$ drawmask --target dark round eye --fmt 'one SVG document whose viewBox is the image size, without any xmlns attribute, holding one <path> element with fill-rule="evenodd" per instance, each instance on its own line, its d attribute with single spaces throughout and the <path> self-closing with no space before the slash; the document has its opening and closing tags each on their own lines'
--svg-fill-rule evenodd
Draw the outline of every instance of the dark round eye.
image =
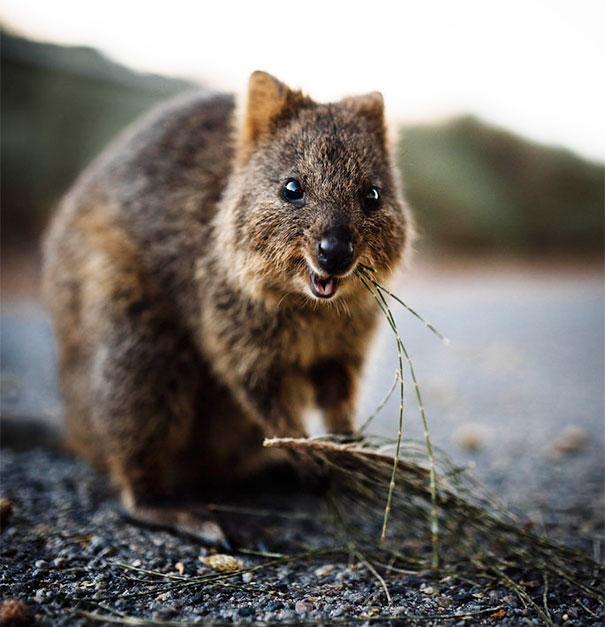
<svg viewBox="0 0 605 627">
<path fill-rule="evenodd" d="M 375 210 L 379 208 L 381 204 L 381 201 L 379 189 L 375 186 L 370 186 L 366 193 L 364 197 L 364 203 L 367 209 Z"/>
<path fill-rule="evenodd" d="M 289 179 L 284 186 L 282 190 L 282 197 L 289 202 L 296 203 L 300 203 L 304 198 L 304 192 L 299 182 L 295 179 Z"/>
</svg>

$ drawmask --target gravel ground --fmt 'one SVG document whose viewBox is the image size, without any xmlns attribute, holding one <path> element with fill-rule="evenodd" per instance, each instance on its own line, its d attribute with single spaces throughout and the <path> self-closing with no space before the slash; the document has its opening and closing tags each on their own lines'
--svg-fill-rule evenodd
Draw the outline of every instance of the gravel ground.
<svg viewBox="0 0 605 627">
<path fill-rule="evenodd" d="M 244 567 L 263 566 L 230 579 L 181 586 L 179 581 L 128 569 L 119 564 L 189 578 L 216 573 L 206 561 L 210 553 L 193 540 L 166 531 L 136 526 L 122 516 L 103 478 L 71 456 L 38 448 L 19 451 L 4 447 L 1 456 L 1 495 L 13 502 L 12 516 L 2 524 L 0 598 L 22 600 L 41 625 L 83 625 L 95 622 L 83 612 L 144 617 L 158 621 L 228 622 L 367 621 L 393 617 L 387 624 L 500 625 L 541 624 L 535 608 L 526 608 L 515 592 L 496 582 L 443 577 L 437 582 L 425 571 L 398 572 L 379 567 L 393 601 L 389 604 L 380 581 L 355 555 L 316 552 L 339 543 L 321 523 L 313 497 L 279 493 L 250 500 L 245 504 L 289 512 L 305 512 L 313 520 L 272 517 L 259 523 L 255 517 L 229 514 L 230 523 L 248 528 L 257 541 L 245 545 L 255 551 L 293 554 L 315 549 L 309 558 L 290 561 L 231 550 Z M 603 291 L 601 271 L 483 267 L 480 272 L 423 271 L 397 291 L 451 337 L 452 345 L 445 349 L 406 313 L 397 317 L 424 392 L 433 440 L 458 462 L 475 464 L 474 472 L 517 511 L 527 516 L 539 531 L 600 557 L 603 537 Z M 59 416 L 52 370 L 52 351 L 47 324 L 37 305 L 3 307 L 2 344 L 2 413 L 43 414 L 50 423 Z M 552 581 L 546 585 L 539 573 L 511 569 L 541 608 L 545 599 L 554 624 L 601 625 L 605 615 L 595 599 Z M 370 412 L 391 384 L 394 359 L 390 337 L 380 336 L 368 374 L 362 416 Z M 393 436 L 393 408 L 387 406 L 376 423 L 376 430 Z M 407 435 L 418 437 L 418 419 L 410 402 L 406 426 Z M 3 444 L 11 433 L 3 427 Z"/>
</svg>

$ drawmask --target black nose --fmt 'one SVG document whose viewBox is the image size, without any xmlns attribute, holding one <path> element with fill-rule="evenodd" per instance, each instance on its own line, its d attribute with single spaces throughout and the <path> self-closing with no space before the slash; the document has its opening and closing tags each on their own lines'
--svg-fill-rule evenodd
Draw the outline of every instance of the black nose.
<svg viewBox="0 0 605 627">
<path fill-rule="evenodd" d="M 343 227 L 333 227 L 326 231 L 316 246 L 316 252 L 317 260 L 322 269 L 331 274 L 340 274 L 346 272 L 350 267 L 353 260 L 353 246 L 349 231 Z"/>
</svg>

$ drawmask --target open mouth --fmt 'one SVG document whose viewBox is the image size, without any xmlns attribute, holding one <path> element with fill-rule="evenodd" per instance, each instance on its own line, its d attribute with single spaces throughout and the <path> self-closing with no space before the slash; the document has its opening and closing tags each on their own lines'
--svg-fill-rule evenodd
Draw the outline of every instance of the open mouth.
<svg viewBox="0 0 605 627">
<path fill-rule="evenodd" d="M 310 273 L 310 284 L 312 292 L 316 297 L 326 299 L 333 297 L 336 292 L 338 285 L 338 278 L 329 276 L 327 277 L 321 277 L 312 270 Z"/>
</svg>

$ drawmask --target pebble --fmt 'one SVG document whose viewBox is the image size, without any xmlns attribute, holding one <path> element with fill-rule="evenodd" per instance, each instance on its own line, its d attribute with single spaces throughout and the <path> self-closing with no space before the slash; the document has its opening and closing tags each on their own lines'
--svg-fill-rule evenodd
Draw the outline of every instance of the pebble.
<svg viewBox="0 0 605 627">
<path fill-rule="evenodd" d="M 207 565 L 220 572 L 230 572 L 242 569 L 244 564 L 241 561 L 230 555 L 222 554 L 214 554 L 204 558 L 200 557 L 201 560 Z"/>
<path fill-rule="evenodd" d="M 468 451 L 475 451 L 480 449 L 487 444 L 491 436 L 491 431 L 487 426 L 477 423 L 466 423 L 456 428 L 451 436 L 458 446 Z"/>
<path fill-rule="evenodd" d="M 571 425 L 566 427 L 556 435 L 545 451 L 546 458 L 556 462 L 565 456 L 577 453 L 584 449 L 588 441 L 588 434 L 586 430 L 577 426 Z"/>
<path fill-rule="evenodd" d="M 266 609 L 271 612 L 282 609 L 284 608 L 284 604 L 280 601 L 278 600 L 275 600 L 271 601 L 267 604 Z"/>
<path fill-rule="evenodd" d="M 408 613 L 408 609 L 403 606 L 400 606 L 392 608 L 392 612 L 394 616 L 402 616 Z"/>
<path fill-rule="evenodd" d="M 452 595 L 453 602 L 454 601 L 459 602 L 468 600 L 472 598 L 472 594 L 465 591 Z"/>
<path fill-rule="evenodd" d="M 315 609 L 315 605 L 310 600 L 306 599 L 304 600 L 300 600 L 296 602 L 295 607 L 295 612 L 298 614 L 303 614 L 311 611 Z"/>
<path fill-rule="evenodd" d="M 43 588 L 39 588 L 35 593 L 34 598 L 36 602 L 40 603 L 46 598 L 47 594 L 45 589 Z"/>
<path fill-rule="evenodd" d="M 88 546 L 89 550 L 96 554 L 101 551 L 105 547 L 106 543 L 104 539 L 97 535 L 93 535 L 88 542 Z"/>
<path fill-rule="evenodd" d="M 112 557 L 116 555 L 117 551 L 116 547 L 112 546 L 109 546 L 104 548 L 98 553 L 98 557 L 102 558 L 107 557 Z"/>
<path fill-rule="evenodd" d="M 251 616 L 255 613 L 253 608 L 248 606 L 243 606 L 245 607 L 240 607 L 238 610 L 238 614 L 243 617 L 246 617 Z"/>
<path fill-rule="evenodd" d="M 327 564 L 318 568 L 314 571 L 314 575 L 317 577 L 322 577 L 326 576 L 330 574 L 334 571 L 334 567 L 335 568 L 333 564 Z"/>
</svg>

